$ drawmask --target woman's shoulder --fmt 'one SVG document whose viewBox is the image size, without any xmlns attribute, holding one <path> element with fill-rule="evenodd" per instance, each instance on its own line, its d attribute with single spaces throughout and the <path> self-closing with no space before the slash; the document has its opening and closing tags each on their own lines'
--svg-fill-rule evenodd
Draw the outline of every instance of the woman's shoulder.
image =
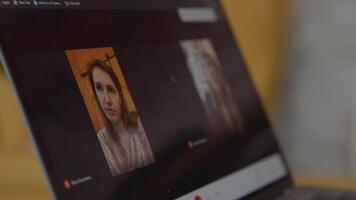
<svg viewBox="0 0 356 200">
<path fill-rule="evenodd" d="M 98 136 L 99 140 L 105 140 L 106 136 L 107 138 L 108 132 L 106 128 L 101 129 L 97 134 L 97 138 Z"/>
<path fill-rule="evenodd" d="M 141 120 L 139 118 L 138 121 L 136 129 L 137 130 L 136 133 L 137 137 L 140 138 L 141 141 L 146 141 L 147 139 L 146 133 L 142 124 Z"/>
</svg>

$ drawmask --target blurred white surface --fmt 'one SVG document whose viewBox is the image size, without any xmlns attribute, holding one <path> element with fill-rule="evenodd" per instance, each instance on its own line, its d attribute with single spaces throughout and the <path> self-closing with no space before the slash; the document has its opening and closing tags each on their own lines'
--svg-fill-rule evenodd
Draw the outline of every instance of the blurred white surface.
<svg viewBox="0 0 356 200">
<path fill-rule="evenodd" d="M 289 32 L 291 41 L 288 67 L 282 83 L 282 107 L 275 125 L 283 148 L 285 151 L 292 169 L 296 174 L 311 177 L 326 177 L 348 179 L 355 179 L 356 175 L 356 124 L 356 100 L 354 92 L 356 83 L 356 1 L 348 0 L 335 1 L 331 0 L 293 0 L 292 5 L 291 21 Z"/>
</svg>

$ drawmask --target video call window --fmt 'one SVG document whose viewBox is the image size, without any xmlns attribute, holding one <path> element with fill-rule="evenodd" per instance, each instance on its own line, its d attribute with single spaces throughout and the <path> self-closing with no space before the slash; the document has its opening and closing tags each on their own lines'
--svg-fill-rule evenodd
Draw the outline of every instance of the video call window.
<svg viewBox="0 0 356 200">
<path fill-rule="evenodd" d="M 134 103 L 122 72 L 117 58 L 114 53 L 113 48 L 109 47 L 103 48 L 82 49 L 72 50 L 66 50 L 65 52 L 70 64 L 71 68 L 92 122 L 112 175 L 115 176 L 155 163 L 155 159 L 148 139 L 144 128 L 141 122 L 139 114 Z"/>
<path fill-rule="evenodd" d="M 201 100 L 210 119 L 211 124 L 215 127 L 217 131 L 230 134 L 236 133 L 238 131 L 242 131 L 243 127 L 242 119 L 239 111 L 234 99 L 233 98 L 231 89 L 224 76 L 223 69 L 212 44 L 209 39 L 195 39 L 193 40 L 186 40 L 179 42 L 182 48 L 186 59 L 187 64 Z"/>
</svg>

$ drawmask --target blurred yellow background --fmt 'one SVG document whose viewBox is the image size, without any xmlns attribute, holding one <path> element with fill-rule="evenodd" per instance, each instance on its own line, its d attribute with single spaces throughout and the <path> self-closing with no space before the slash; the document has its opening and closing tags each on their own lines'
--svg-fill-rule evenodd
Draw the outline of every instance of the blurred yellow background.
<svg viewBox="0 0 356 200">
<path fill-rule="evenodd" d="M 269 1 L 253 0 L 246 1 L 242 0 L 222 0 L 222 2 L 232 29 L 235 35 L 255 84 L 270 117 L 273 117 L 280 84 L 280 80 L 285 54 L 285 47 L 286 31 L 288 15 L 288 5 L 286 0 L 273 0 Z M 34 199 L 38 200 L 50 198 L 49 190 L 45 184 L 45 179 L 40 169 L 39 163 L 35 157 L 25 129 L 23 120 L 20 116 L 19 112 L 19 108 L 15 100 L 14 95 L 3 72 L 0 69 L 0 158 L 1 162 L 0 169 L 0 199 L 25 199 L 29 200 Z M 318 181 L 310 179 L 303 178 L 296 181 L 300 184 L 310 184 L 328 186 L 334 186 L 342 188 L 356 188 L 352 183 L 348 183 L 337 181 L 332 182 L 324 180 Z"/>
</svg>

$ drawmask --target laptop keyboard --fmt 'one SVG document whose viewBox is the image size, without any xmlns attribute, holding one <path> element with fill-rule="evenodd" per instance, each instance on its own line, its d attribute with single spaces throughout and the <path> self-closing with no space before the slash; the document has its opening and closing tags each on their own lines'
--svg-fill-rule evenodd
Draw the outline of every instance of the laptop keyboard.
<svg viewBox="0 0 356 200">
<path fill-rule="evenodd" d="M 306 188 L 296 188 L 298 189 L 293 189 L 286 192 L 282 197 L 277 199 L 278 200 L 356 200 L 356 193 L 343 191 L 331 190 L 324 189 Z"/>
</svg>

